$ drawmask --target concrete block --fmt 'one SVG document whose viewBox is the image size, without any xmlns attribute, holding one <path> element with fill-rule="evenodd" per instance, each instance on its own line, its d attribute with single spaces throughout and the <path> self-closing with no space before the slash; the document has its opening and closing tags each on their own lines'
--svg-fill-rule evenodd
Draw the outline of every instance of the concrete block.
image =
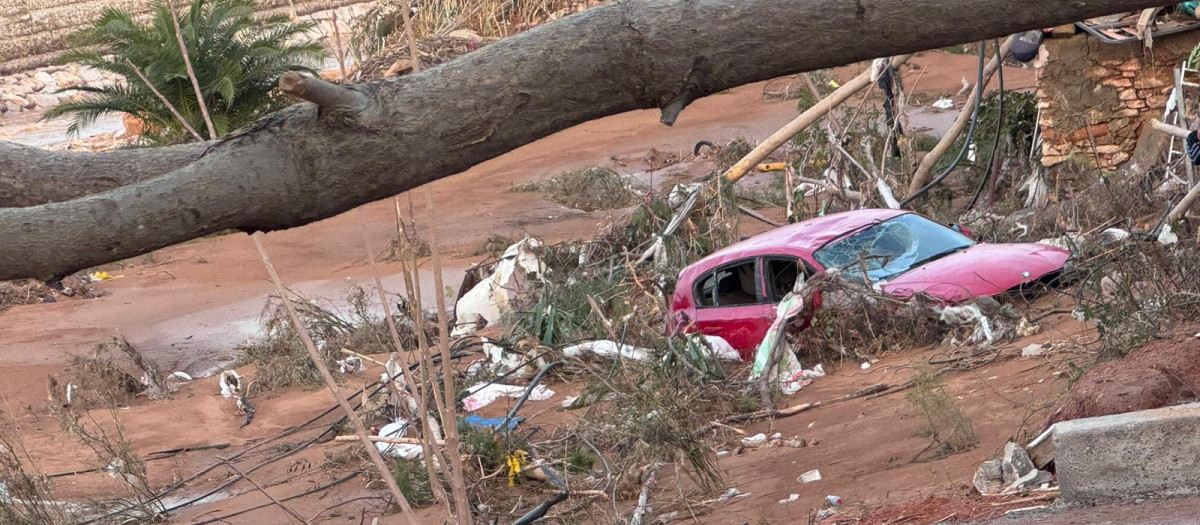
<svg viewBox="0 0 1200 525">
<path fill-rule="evenodd" d="M 1200 494 L 1200 418 L 1200 402 L 1185 405 L 1107 416 L 1059 422 L 1054 428 L 1053 437 L 1055 463 L 1063 501 L 1069 504 L 1084 503 L 1141 496 L 1179 496 Z"/>
</svg>

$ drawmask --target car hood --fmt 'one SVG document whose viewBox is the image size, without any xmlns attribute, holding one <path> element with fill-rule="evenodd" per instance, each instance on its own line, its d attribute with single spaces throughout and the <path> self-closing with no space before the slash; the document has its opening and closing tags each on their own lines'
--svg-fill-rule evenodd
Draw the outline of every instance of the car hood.
<svg viewBox="0 0 1200 525">
<path fill-rule="evenodd" d="M 882 289 L 889 294 L 904 297 L 922 293 L 953 303 L 963 302 L 977 297 L 998 295 L 1023 284 L 1031 283 L 1053 272 L 1061 270 L 1071 253 L 1058 247 L 1038 244 L 978 244 L 965 250 L 922 265 L 881 284 Z"/>
</svg>

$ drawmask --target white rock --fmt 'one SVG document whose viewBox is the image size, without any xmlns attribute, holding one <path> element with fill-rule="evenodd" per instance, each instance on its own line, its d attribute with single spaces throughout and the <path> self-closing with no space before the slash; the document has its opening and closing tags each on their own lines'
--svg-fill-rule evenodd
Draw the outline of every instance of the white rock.
<svg viewBox="0 0 1200 525">
<path fill-rule="evenodd" d="M 39 71 L 34 74 L 34 78 L 43 84 L 42 91 L 53 91 L 58 89 L 57 82 L 51 74 L 45 71 Z"/>
<path fill-rule="evenodd" d="M 820 471 L 816 469 L 805 472 L 797 480 L 804 484 L 820 481 L 822 478 Z"/>
<path fill-rule="evenodd" d="M 59 105 L 59 100 L 56 95 L 39 93 L 36 93 L 29 95 L 28 99 L 34 106 L 44 108 L 50 108 Z"/>
</svg>

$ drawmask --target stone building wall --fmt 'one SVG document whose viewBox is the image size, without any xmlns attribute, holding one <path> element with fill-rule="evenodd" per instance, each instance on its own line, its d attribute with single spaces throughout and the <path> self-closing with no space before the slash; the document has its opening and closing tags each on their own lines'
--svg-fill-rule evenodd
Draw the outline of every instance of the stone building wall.
<svg viewBox="0 0 1200 525">
<path fill-rule="evenodd" d="M 112 7 L 125 9 L 135 13 L 146 13 L 154 0 L 0 0 L 0 76 L 52 64 L 56 58 L 66 47 L 66 37 L 96 18 L 104 9 Z M 261 12 L 290 12 L 292 4 L 300 16 L 335 7 L 369 3 L 374 0 L 258 0 Z"/>
<path fill-rule="evenodd" d="M 1087 35 L 1047 40 L 1038 61 L 1038 97 L 1044 141 L 1042 162 L 1046 166 L 1056 165 L 1072 157 L 1095 164 L 1104 169 L 1115 169 L 1131 158 L 1149 118 L 1161 118 L 1174 83 L 1174 70 L 1200 41 L 1200 30 L 1156 39 L 1152 49 L 1147 49 L 1139 42 L 1124 44 L 1107 44 Z"/>
</svg>

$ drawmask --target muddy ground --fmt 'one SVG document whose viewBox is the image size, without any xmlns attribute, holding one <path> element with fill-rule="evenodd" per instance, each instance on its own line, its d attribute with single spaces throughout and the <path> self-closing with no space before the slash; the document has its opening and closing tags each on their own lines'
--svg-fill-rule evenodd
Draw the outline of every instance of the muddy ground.
<svg viewBox="0 0 1200 525">
<path fill-rule="evenodd" d="M 805 439 L 809 446 L 751 449 L 718 460 L 727 484 L 749 495 L 696 511 L 696 523 L 803 523 L 828 494 L 846 500 L 847 523 L 929 523 L 995 517 L 1012 508 L 1032 504 L 970 497 L 970 477 L 980 462 L 997 454 L 1010 437 L 1027 438 L 1041 429 L 1066 386 L 1070 361 L 1095 341 L 1095 331 L 1063 314 L 1041 320 L 1041 333 L 996 348 L 977 369 L 947 374 L 947 387 L 973 422 L 980 441 L 968 451 L 941 458 L 912 460 L 928 443 L 901 394 L 852 400 L 791 417 L 744 427 L 747 434 L 776 432 Z M 88 466 L 88 456 L 46 416 L 46 375 L 59 370 L 70 356 L 117 332 L 165 368 L 202 376 L 231 361 L 238 344 L 259 334 L 259 316 L 271 287 L 249 237 L 235 234 L 206 238 L 104 268 L 117 278 L 97 283 L 105 297 L 16 307 L 0 314 L 0 391 L 7 412 L 16 416 L 30 456 L 45 473 L 67 472 Z M 703 163 L 688 163 L 651 173 L 643 159 L 649 150 L 685 153 L 699 140 L 761 139 L 795 116 L 795 101 L 765 101 L 761 82 L 695 102 L 671 129 L 659 124 L 657 111 L 627 113 L 575 127 L 413 192 L 412 209 L 422 237 L 437 239 L 451 255 L 444 280 L 456 284 L 488 235 L 535 235 L 549 242 L 591 236 L 614 212 L 587 213 L 564 209 L 533 194 L 504 191 L 514 185 L 548 178 L 564 170 L 600 165 L 647 180 L 688 180 L 709 170 Z M 215 377 L 188 383 L 171 401 L 142 401 L 117 413 L 136 454 L 204 444 L 230 443 L 230 449 L 189 453 L 150 463 L 152 482 L 165 485 L 231 454 L 259 445 L 236 462 L 242 471 L 320 432 L 328 417 L 278 441 L 263 441 L 333 405 L 327 391 L 291 390 L 259 398 L 257 418 L 246 428 L 230 401 L 219 396 Z M 381 251 L 395 235 L 394 204 L 390 199 L 302 228 L 268 234 L 265 242 L 282 277 L 307 296 L 332 299 L 342 297 L 348 282 L 365 283 L 370 277 L 363 237 Z M 890 352 L 864 370 L 857 361 L 825 364 L 831 373 L 786 401 L 786 405 L 830 399 L 878 384 L 901 384 L 911 376 L 914 365 L 946 357 L 944 347 Z M 251 476 L 279 499 L 340 479 L 350 472 L 325 462 L 347 446 L 322 442 L 255 471 Z M 288 501 L 288 505 L 317 522 L 360 523 L 379 512 L 378 488 L 356 477 L 313 495 Z M 221 516 L 269 501 L 253 489 L 241 483 L 173 516 L 176 523 L 286 523 L 280 511 L 272 506 L 226 518 Z M 905 75 L 928 98 L 959 92 L 962 78 L 974 74 L 975 56 L 932 53 L 918 59 L 921 68 Z M 119 484 L 102 473 L 55 477 L 55 496 L 68 500 L 115 495 Z M 574 386 L 550 385 L 558 393 L 550 400 L 527 404 L 528 427 L 556 425 L 576 416 L 557 407 Z M 196 497 L 218 486 L 230 473 L 222 466 L 193 483 L 184 494 Z M 1020 348 L 1035 342 L 1061 342 L 1064 350 L 1033 358 L 1020 357 Z M 686 479 L 662 481 L 655 499 L 669 505 Z M 1006 71 L 1008 88 L 1032 87 L 1030 69 Z M 384 264 L 385 286 L 402 289 L 396 265 Z M 796 477 L 812 468 L 821 470 L 821 482 L 801 484 Z M 347 394 L 381 371 L 372 365 L 365 377 L 346 382 Z M 1047 311 L 1061 306 L 1050 296 L 1026 308 Z M 485 416 L 501 415 L 508 406 L 503 400 L 483 410 Z M 954 114 L 924 113 L 933 128 Z M 522 488 L 530 499 L 546 497 L 537 488 Z M 425 192 L 431 193 L 435 210 L 425 210 Z M 745 220 L 746 234 L 764 227 Z M 945 498 L 943 504 L 924 504 L 930 497 Z M 401 523 L 400 516 L 388 516 L 381 523 Z M 402 195 L 399 202 L 408 211 L 409 195 Z M 602 502 L 623 510 L 630 504 Z M 422 294 L 440 293 L 429 284 Z M 92 415 L 103 423 L 107 412 Z M 779 504 L 794 493 L 797 501 Z"/>
</svg>

